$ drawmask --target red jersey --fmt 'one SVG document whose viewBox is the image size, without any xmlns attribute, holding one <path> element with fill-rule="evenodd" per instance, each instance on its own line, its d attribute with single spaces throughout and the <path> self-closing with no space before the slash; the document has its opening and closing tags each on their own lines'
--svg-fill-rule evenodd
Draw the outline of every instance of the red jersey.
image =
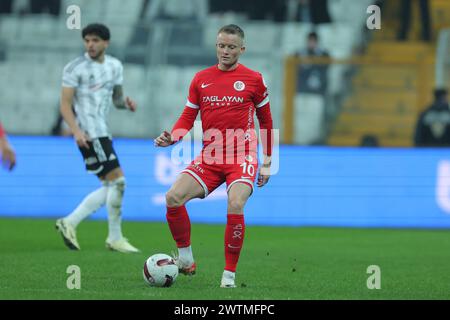
<svg viewBox="0 0 450 320">
<path fill-rule="evenodd" d="M 254 116 L 256 110 L 261 128 L 272 130 L 268 90 L 261 74 L 239 64 L 236 69 L 229 71 L 221 71 L 217 65 L 210 67 L 199 72 L 195 75 L 191 83 L 185 110 L 173 129 L 172 134 L 177 129 L 190 130 L 197 115 L 200 110 L 203 132 L 203 139 L 204 151 L 212 143 L 216 146 L 221 145 L 225 148 L 223 154 L 228 145 L 236 153 L 239 146 L 245 141 L 245 151 L 256 150 L 257 138 L 255 131 Z M 270 155 L 271 143 L 265 148 L 266 154 Z M 173 140 L 178 141 L 182 136 L 175 134 Z M 216 138 L 219 131 L 224 140 Z M 260 109 L 265 111 L 258 113 Z M 259 116 L 264 114 L 264 118 Z"/>
</svg>

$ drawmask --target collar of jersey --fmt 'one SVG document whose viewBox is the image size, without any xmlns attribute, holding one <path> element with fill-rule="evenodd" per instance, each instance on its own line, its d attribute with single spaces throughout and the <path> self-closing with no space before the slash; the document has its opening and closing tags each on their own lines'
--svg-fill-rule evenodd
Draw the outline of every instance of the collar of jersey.
<svg viewBox="0 0 450 320">
<path fill-rule="evenodd" d="M 239 62 L 237 66 L 235 69 L 228 71 L 221 70 L 219 67 L 219 64 L 216 65 L 216 69 L 221 72 L 227 72 L 225 73 L 232 72 L 233 72 L 239 69 L 241 65 Z"/>
<path fill-rule="evenodd" d="M 89 59 L 87 60 L 95 63 L 101 64 L 105 63 L 107 58 L 106 54 L 105 53 L 105 58 L 103 62 L 104 63 L 101 63 L 93 59 L 89 56 L 88 52 L 87 53 L 86 51 L 84 55 L 86 59 Z"/>
</svg>

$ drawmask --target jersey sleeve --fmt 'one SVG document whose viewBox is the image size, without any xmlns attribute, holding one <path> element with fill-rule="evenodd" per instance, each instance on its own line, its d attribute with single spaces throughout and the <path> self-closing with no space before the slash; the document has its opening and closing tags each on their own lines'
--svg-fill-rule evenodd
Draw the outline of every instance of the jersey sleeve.
<svg viewBox="0 0 450 320">
<path fill-rule="evenodd" d="M 258 74 L 255 93 L 253 99 L 254 104 L 256 108 L 260 108 L 264 106 L 269 103 L 269 100 L 268 89 L 262 75 L 258 73 Z"/>
<path fill-rule="evenodd" d="M 262 107 L 256 109 L 256 113 L 260 126 L 260 133 L 261 141 L 263 149 L 263 153 L 266 155 L 271 156 L 274 142 L 273 131 L 273 123 L 270 108 L 270 103 L 268 103 Z"/>
<path fill-rule="evenodd" d="M 188 97 L 186 103 L 185 108 L 182 114 L 175 124 L 171 132 L 174 143 L 180 141 L 192 128 L 200 108 L 200 101 L 198 92 L 197 87 L 197 75 L 195 75 L 190 84 Z"/>
<path fill-rule="evenodd" d="M 79 78 L 77 74 L 76 69 L 73 68 L 71 64 L 68 64 L 68 66 L 67 64 L 63 70 L 62 83 L 63 88 L 64 87 L 71 87 L 73 88 L 78 87 L 79 83 Z"/>
<path fill-rule="evenodd" d="M 0 139 L 3 139 L 6 135 L 6 134 L 1 122 L 0 123 Z"/>
<path fill-rule="evenodd" d="M 254 102 L 256 109 L 256 115 L 260 124 L 260 129 L 261 141 L 263 148 L 263 152 L 265 155 L 272 156 L 273 138 L 273 123 L 270 108 L 270 104 L 267 86 L 262 75 L 258 74 L 256 90 L 254 97 Z"/>
<path fill-rule="evenodd" d="M 198 109 L 194 109 L 186 106 L 182 114 L 175 124 L 171 132 L 173 141 L 175 143 L 179 141 L 191 130 L 193 126 L 199 110 Z"/>
<path fill-rule="evenodd" d="M 121 62 L 119 60 L 116 72 L 115 77 L 114 85 L 122 85 L 123 83 L 123 66 Z"/>
<path fill-rule="evenodd" d="M 189 107 L 195 109 L 199 109 L 200 107 L 200 99 L 199 95 L 198 86 L 197 87 L 198 80 L 197 75 L 195 75 L 191 82 L 189 89 L 189 92 L 186 104 L 186 107 Z"/>
</svg>

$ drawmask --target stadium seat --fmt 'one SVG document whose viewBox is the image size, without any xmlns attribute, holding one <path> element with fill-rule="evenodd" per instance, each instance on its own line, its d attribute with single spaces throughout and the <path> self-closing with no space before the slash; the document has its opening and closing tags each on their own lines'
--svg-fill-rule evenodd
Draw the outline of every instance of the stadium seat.
<svg viewBox="0 0 450 320">
<path fill-rule="evenodd" d="M 217 32 L 222 26 L 232 23 L 244 26 L 246 19 L 240 14 L 229 12 L 220 16 L 212 15 L 208 16 L 206 20 L 204 21 L 203 26 L 203 45 L 207 48 L 214 48 L 216 44 L 216 40 Z M 243 27 L 245 33 L 245 27 Z"/>
<path fill-rule="evenodd" d="M 368 6 L 376 2 L 372 0 L 361 0 L 357 1 L 349 0 L 333 0 L 328 2 L 328 9 L 333 22 L 344 23 L 353 27 L 360 27 L 365 21 L 368 16 L 366 12 Z"/>
<path fill-rule="evenodd" d="M 141 88 L 145 87 L 145 70 L 141 65 L 129 64 L 124 64 L 124 82 L 128 84 L 128 86 L 131 86 Z"/>
<path fill-rule="evenodd" d="M 306 40 L 308 33 L 313 30 L 313 26 L 308 23 L 300 23 L 292 22 L 290 23 L 285 23 L 281 31 L 281 50 L 284 55 L 292 55 L 306 47 Z M 324 45 L 325 49 L 327 47 Z"/>
<path fill-rule="evenodd" d="M 188 67 L 184 67 L 181 71 L 179 86 L 181 92 L 185 92 L 184 93 L 187 97 L 190 84 L 193 78 L 198 71 L 210 66 L 190 66 Z"/>
<path fill-rule="evenodd" d="M 1 15 L 0 18 L 0 39 L 8 44 L 16 40 L 18 36 L 21 21 L 15 16 L 5 15 Z"/>
<path fill-rule="evenodd" d="M 126 10 L 123 9 L 123 0 L 108 0 L 106 3 L 106 20 L 113 23 L 121 23 L 125 26 L 127 25 L 132 26 L 138 19 L 142 6 L 143 0 L 137 0 L 131 1 L 126 4 Z"/>
<path fill-rule="evenodd" d="M 328 93 L 333 94 L 338 94 L 343 92 L 345 87 L 347 84 L 345 80 L 345 73 L 351 69 L 351 66 L 343 64 L 332 64 L 328 69 Z"/>
<path fill-rule="evenodd" d="M 305 94 L 301 93 L 296 95 L 295 100 L 295 139 L 295 143 L 303 145 L 308 145 L 318 143 L 322 137 L 325 111 L 325 105 L 323 97 L 321 95 L 311 94 Z"/>
<path fill-rule="evenodd" d="M 263 52 L 269 52 L 280 45 L 279 31 L 280 27 L 276 24 L 268 21 L 264 22 L 251 22 L 245 23 L 242 27 L 245 33 L 245 42 L 248 54 L 259 54 Z"/>
<path fill-rule="evenodd" d="M 330 52 L 330 55 L 335 58 L 348 58 L 351 54 L 352 50 L 356 43 L 358 43 L 357 36 L 360 31 L 347 24 L 339 24 L 335 23 L 333 24 L 329 24 L 319 25 L 317 29 L 321 45 Z"/>
</svg>

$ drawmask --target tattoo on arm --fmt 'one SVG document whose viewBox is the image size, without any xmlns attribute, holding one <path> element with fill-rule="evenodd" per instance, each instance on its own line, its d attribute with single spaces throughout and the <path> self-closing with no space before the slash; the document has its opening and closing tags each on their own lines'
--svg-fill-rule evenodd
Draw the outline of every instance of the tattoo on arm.
<svg viewBox="0 0 450 320">
<path fill-rule="evenodd" d="M 112 97 L 115 107 L 119 109 L 126 109 L 125 101 L 123 95 L 123 89 L 121 85 L 115 85 L 113 89 L 113 97 Z"/>
</svg>

